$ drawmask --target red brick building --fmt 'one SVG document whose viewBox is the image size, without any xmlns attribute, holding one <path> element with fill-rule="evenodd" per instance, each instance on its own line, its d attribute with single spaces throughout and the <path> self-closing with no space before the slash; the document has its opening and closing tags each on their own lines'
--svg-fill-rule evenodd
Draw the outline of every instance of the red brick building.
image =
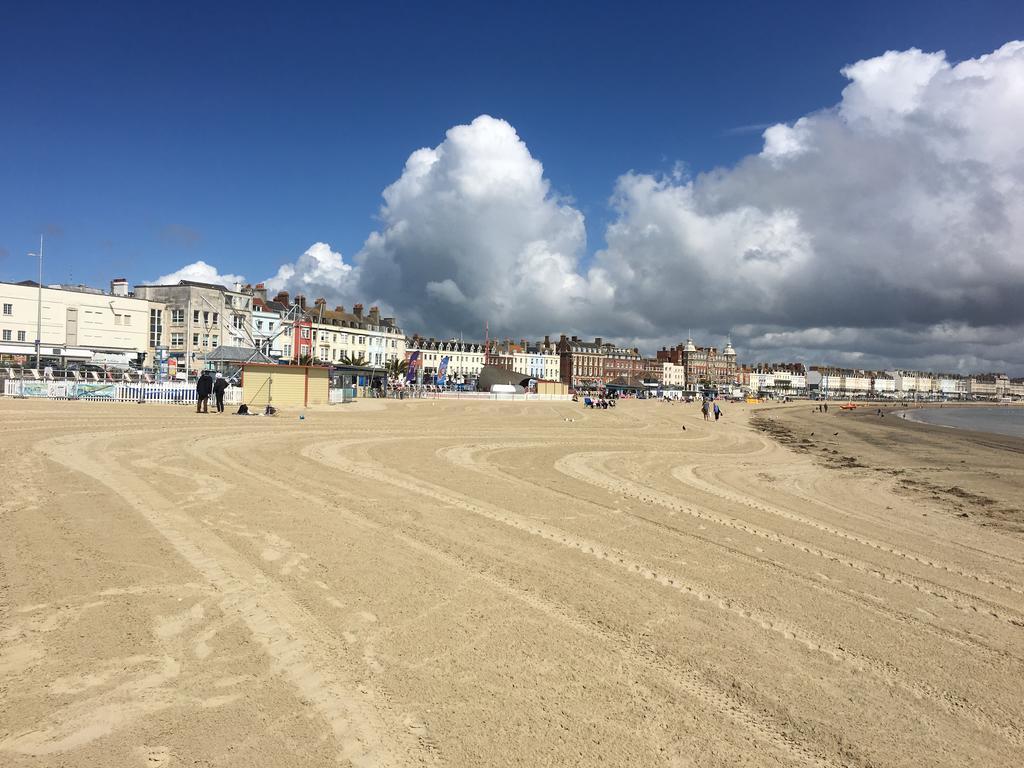
<svg viewBox="0 0 1024 768">
<path fill-rule="evenodd" d="M 657 360 L 685 367 L 686 386 L 696 388 L 703 385 L 712 386 L 735 383 L 737 379 L 736 353 L 729 341 L 721 352 L 716 347 L 697 347 L 690 337 L 686 342 L 671 348 L 664 348 L 657 353 Z"/>
</svg>

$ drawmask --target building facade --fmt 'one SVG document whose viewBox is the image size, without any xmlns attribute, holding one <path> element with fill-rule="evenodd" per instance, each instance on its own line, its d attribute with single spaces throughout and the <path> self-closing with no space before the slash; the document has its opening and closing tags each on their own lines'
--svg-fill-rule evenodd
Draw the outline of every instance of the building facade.
<svg viewBox="0 0 1024 768">
<path fill-rule="evenodd" d="M 696 389 L 702 387 L 717 387 L 738 383 L 737 355 L 730 340 L 720 352 L 716 347 L 699 347 L 695 345 L 692 338 L 688 338 L 685 343 L 669 348 L 663 348 L 657 352 L 657 359 L 683 367 L 686 372 L 686 388 Z"/>
<path fill-rule="evenodd" d="M 448 357 L 447 375 L 452 383 L 470 383 L 478 378 L 485 362 L 491 356 L 485 354 L 485 343 L 458 339 L 440 340 L 432 338 L 426 338 L 416 335 L 405 340 L 405 357 L 408 361 L 418 351 L 417 364 L 423 382 L 433 382 L 443 358 Z"/>
<path fill-rule="evenodd" d="M 136 285 L 135 297 L 162 303 L 165 307 L 165 323 L 169 356 L 177 361 L 180 366 L 192 372 L 202 368 L 204 356 L 221 345 L 243 348 L 256 348 L 251 334 L 252 322 L 252 296 L 244 293 L 240 284 L 233 289 L 220 285 L 183 280 L 174 285 Z"/>
<path fill-rule="evenodd" d="M 40 292 L 37 282 L 0 283 L 0 355 L 9 359 L 34 358 L 37 329 L 41 312 L 40 356 L 56 367 L 75 362 L 119 366 L 152 364 L 156 348 L 165 344 L 164 304 L 128 295 L 126 280 L 114 280 L 109 292 L 84 286 L 44 286 Z"/>
</svg>

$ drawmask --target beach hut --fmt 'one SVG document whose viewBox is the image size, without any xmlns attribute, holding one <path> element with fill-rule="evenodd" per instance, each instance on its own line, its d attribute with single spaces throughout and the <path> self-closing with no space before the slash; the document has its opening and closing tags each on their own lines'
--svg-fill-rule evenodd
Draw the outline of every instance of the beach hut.
<svg viewBox="0 0 1024 768">
<path fill-rule="evenodd" d="M 241 384 L 243 401 L 247 404 L 250 410 L 264 409 L 268 404 L 277 407 L 303 407 L 329 404 L 329 381 L 328 368 L 321 366 L 308 366 L 247 363 L 242 366 Z"/>
</svg>

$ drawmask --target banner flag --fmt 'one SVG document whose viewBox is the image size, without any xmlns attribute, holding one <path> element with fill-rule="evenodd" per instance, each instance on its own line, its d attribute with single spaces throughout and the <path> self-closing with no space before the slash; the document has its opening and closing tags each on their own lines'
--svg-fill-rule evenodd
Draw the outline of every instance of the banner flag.
<svg viewBox="0 0 1024 768">
<path fill-rule="evenodd" d="M 406 378 L 406 382 L 410 384 L 414 383 L 416 380 L 416 370 L 419 364 L 420 351 L 414 351 L 409 358 Z"/>
<path fill-rule="evenodd" d="M 443 387 L 446 383 L 447 369 L 449 362 L 449 356 L 443 356 L 438 369 L 437 378 L 437 384 Z"/>
</svg>

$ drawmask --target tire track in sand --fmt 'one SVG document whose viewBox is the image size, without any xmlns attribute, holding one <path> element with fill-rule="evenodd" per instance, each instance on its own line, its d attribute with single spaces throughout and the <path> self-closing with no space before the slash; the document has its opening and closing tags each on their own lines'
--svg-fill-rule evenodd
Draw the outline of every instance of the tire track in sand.
<svg viewBox="0 0 1024 768">
<path fill-rule="evenodd" d="M 638 576 L 715 606 L 812 651 L 819 652 L 860 672 L 868 672 L 888 686 L 902 689 L 915 698 L 926 698 L 947 712 L 965 716 L 977 725 L 1019 746 L 1024 745 L 1024 732 L 1014 723 L 1004 724 L 959 697 L 919 681 L 907 680 L 892 663 L 880 661 L 843 647 L 838 643 L 803 628 L 778 619 L 732 598 L 717 595 L 705 584 L 659 573 L 630 554 L 591 540 L 581 538 L 557 528 L 523 518 L 509 511 L 418 478 L 408 478 L 376 466 L 354 461 L 340 455 L 340 446 L 333 445 L 325 450 L 318 446 L 304 449 L 303 454 L 315 460 L 376 482 L 383 482 L 481 516 L 609 563 Z"/>
<path fill-rule="evenodd" d="M 486 474 L 498 472 L 517 482 L 617 514 L 629 517 L 660 532 L 696 541 L 720 550 L 741 561 L 793 579 L 813 589 L 900 624 L 910 625 L 939 639 L 983 654 L 991 660 L 1021 664 L 1021 659 L 1000 649 L 995 649 L 969 636 L 963 636 L 868 600 L 861 596 L 823 583 L 786 567 L 777 561 L 756 556 L 709 538 L 692 533 L 630 511 L 579 498 L 562 490 L 550 488 L 509 472 L 494 464 L 479 461 L 475 456 L 481 449 L 500 450 L 522 446 L 512 443 L 496 443 L 483 446 L 479 444 L 438 449 L 436 453 L 455 464 L 469 470 Z M 898 687 L 919 698 L 927 698 L 951 714 L 965 717 L 984 730 L 997 735 L 1018 746 L 1024 746 L 1024 732 L 1010 716 L 996 717 L 957 693 L 938 688 L 921 680 L 908 680 L 902 670 L 892 663 L 844 649 L 855 658 L 860 658 L 884 684 Z"/>
<path fill-rule="evenodd" d="M 563 606 L 517 586 L 449 551 L 442 545 L 429 543 L 423 539 L 405 534 L 389 526 L 385 526 L 362 514 L 333 503 L 331 510 L 363 528 L 390 536 L 404 545 L 480 578 L 493 587 L 588 636 L 603 639 L 645 666 L 656 671 L 680 690 L 748 730 L 758 739 L 803 764 L 821 768 L 848 768 L 867 765 L 866 761 L 858 757 L 854 763 L 844 760 L 834 760 L 788 733 L 794 724 L 787 714 L 779 714 L 773 719 L 755 711 L 729 691 L 724 691 L 706 680 L 694 669 L 677 667 L 667 660 L 654 648 L 631 637 L 622 637 L 601 623 L 582 621 Z M 218 459 L 235 472 L 255 478 L 266 478 L 248 466 L 231 459 L 225 451 Z M 330 441 L 331 447 L 336 451 L 352 445 L 365 446 L 367 442 L 389 442 L 399 438 L 387 437 L 375 441 L 363 439 Z M 323 455 L 317 443 L 302 449 L 302 454 L 321 463 L 329 463 L 330 459 Z M 288 493 L 314 503 L 322 503 L 324 497 L 296 487 Z M 308 485 L 324 486 L 329 492 L 329 498 L 337 498 L 333 488 L 314 478 Z M 433 755 L 439 754 L 441 747 L 434 740 L 428 746 Z M 420 536 L 430 536 L 422 527 L 416 527 Z M 847 747 L 843 754 L 851 754 Z"/>
<path fill-rule="evenodd" d="M 679 512 L 689 516 L 772 541 L 879 578 L 891 584 L 903 586 L 934 598 L 943 600 L 962 611 L 986 615 L 1017 627 L 1024 627 L 1024 616 L 1006 613 L 1007 607 L 981 597 L 936 584 L 926 579 L 913 577 L 898 571 L 894 571 L 782 534 L 760 527 L 739 519 L 704 511 L 682 503 L 672 496 L 619 477 L 609 480 L 606 474 L 593 469 L 584 457 L 598 457 L 618 452 L 580 452 L 565 456 L 555 464 L 555 469 L 563 474 L 619 494 L 623 494 Z"/>
<path fill-rule="evenodd" d="M 841 539 L 884 552 L 895 557 L 909 560 L 933 569 L 954 574 L 963 578 L 981 582 L 1020 595 L 1024 595 L 1024 589 L 1004 581 L 963 569 L 959 566 L 889 545 L 874 539 L 812 519 L 767 503 L 736 490 L 726 490 L 700 478 L 696 473 L 697 465 L 675 466 L 671 471 L 673 477 L 691 487 L 712 496 L 816 529 Z"/>
<path fill-rule="evenodd" d="M 110 454 L 90 448 L 109 436 L 93 434 L 53 439 L 40 444 L 37 449 L 49 458 L 75 472 L 84 474 L 103 484 L 146 519 L 196 571 L 202 574 L 222 596 L 220 607 L 226 614 L 239 616 L 272 661 L 272 668 L 292 684 L 303 701 L 313 705 L 329 726 L 339 749 L 338 762 L 358 768 L 381 768 L 406 764 L 395 755 L 407 751 L 404 745 L 384 742 L 386 730 L 373 710 L 371 697 L 364 687 L 361 698 L 352 691 L 360 684 L 357 680 L 342 680 L 332 672 L 347 655 L 344 646 L 272 581 L 209 531 L 175 510 L 175 504 L 139 478 L 90 458 Z M 353 660 L 354 666 L 363 664 L 361 660 Z"/>
</svg>

